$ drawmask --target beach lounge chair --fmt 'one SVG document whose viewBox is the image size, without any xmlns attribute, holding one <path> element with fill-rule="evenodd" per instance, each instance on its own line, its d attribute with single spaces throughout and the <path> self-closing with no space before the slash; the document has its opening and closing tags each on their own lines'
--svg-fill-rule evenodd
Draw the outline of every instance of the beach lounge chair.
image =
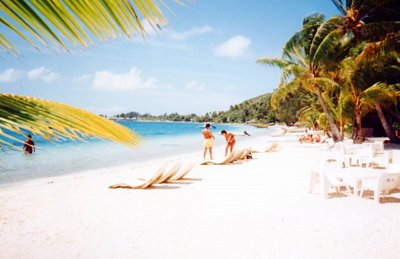
<svg viewBox="0 0 400 259">
<path fill-rule="evenodd" d="M 266 148 L 260 148 L 258 147 L 255 151 L 253 148 L 252 152 L 256 153 L 269 152 L 276 152 L 279 145 L 278 143 L 274 142 L 270 143 Z"/>
<path fill-rule="evenodd" d="M 246 148 L 243 153 L 238 159 L 239 160 L 244 160 L 249 158 L 250 155 L 251 157 L 252 152 L 252 148 Z"/>
<path fill-rule="evenodd" d="M 232 163 L 237 161 L 241 159 L 241 158 L 247 151 L 247 149 L 243 148 L 241 149 L 239 149 L 235 151 L 235 155 L 234 155 L 229 163 Z"/>
<path fill-rule="evenodd" d="M 177 174 L 180 169 L 182 165 L 182 162 L 180 161 L 176 161 L 178 162 L 173 163 L 166 169 L 161 178 L 160 178 L 158 183 L 163 183 L 168 182 L 168 180 L 176 174 Z"/>
<path fill-rule="evenodd" d="M 178 172 L 170 177 L 170 178 L 165 181 L 169 183 L 175 181 L 180 180 L 186 176 L 193 168 L 195 166 L 195 162 L 190 162 L 184 167 L 182 166 Z"/>
<path fill-rule="evenodd" d="M 130 184 L 124 183 L 120 183 L 109 186 L 109 188 L 114 189 L 120 188 L 129 189 L 144 189 L 149 187 L 160 182 L 166 170 L 167 166 L 167 164 L 165 164 L 160 167 L 152 177 L 146 180 L 145 179 L 137 178 L 131 183 Z"/>
<path fill-rule="evenodd" d="M 368 181 L 363 182 L 361 190 L 360 197 L 363 197 L 364 191 L 367 189 L 373 190 L 374 194 L 374 200 L 376 203 L 380 203 L 380 196 L 383 191 L 386 195 L 391 190 L 396 188 L 398 184 L 400 174 L 398 173 L 380 173 L 376 181 L 372 181 L 368 182 Z"/>
<path fill-rule="evenodd" d="M 265 150 L 265 152 L 276 152 L 279 145 L 276 143 L 274 142 L 270 144 Z"/>
<path fill-rule="evenodd" d="M 220 161 L 215 161 L 211 160 L 205 161 L 199 164 L 202 165 L 219 165 L 228 164 L 233 162 L 237 160 L 239 156 L 237 155 L 241 154 L 239 155 L 243 154 L 244 151 L 241 152 L 243 153 L 238 153 L 241 151 L 234 150 L 233 152 L 222 160 Z"/>
</svg>

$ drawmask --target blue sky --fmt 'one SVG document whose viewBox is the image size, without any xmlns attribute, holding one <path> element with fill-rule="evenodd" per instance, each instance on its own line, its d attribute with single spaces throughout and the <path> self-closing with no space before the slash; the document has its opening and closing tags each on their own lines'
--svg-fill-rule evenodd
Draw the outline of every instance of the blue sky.
<svg viewBox="0 0 400 259">
<path fill-rule="evenodd" d="M 123 112 L 136 111 L 142 113 L 148 112 L 156 115 L 175 112 L 182 114 L 196 113 L 200 115 L 213 111 L 227 110 L 229 106 L 268 92 L 272 92 L 277 86 L 279 79 L 279 70 L 256 63 L 256 59 L 262 57 L 280 57 L 282 47 L 292 34 L 300 29 L 304 17 L 317 12 L 323 13 L 328 17 L 338 13 L 331 0 L 239 0 L 194 0 L 184 7 L 168 0 L 171 11 L 163 9 L 169 25 L 158 34 L 150 30 L 147 38 L 120 38 L 102 43 L 98 42 L 88 48 L 70 46 L 71 53 L 43 48 L 39 51 L 32 48 L 26 43 L 15 38 L 14 42 L 21 53 L 21 57 L 16 58 L 5 52 L 1 53 L 0 70 L 0 91 L 43 98 L 83 108 L 96 113 L 111 115 Z"/>
</svg>

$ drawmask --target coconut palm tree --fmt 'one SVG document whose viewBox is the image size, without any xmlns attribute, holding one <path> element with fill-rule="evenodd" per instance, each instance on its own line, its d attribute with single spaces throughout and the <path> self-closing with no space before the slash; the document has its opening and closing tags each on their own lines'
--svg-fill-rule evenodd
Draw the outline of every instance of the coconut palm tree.
<svg viewBox="0 0 400 259">
<path fill-rule="evenodd" d="M 70 43 L 74 46 L 79 45 L 86 47 L 92 45 L 95 40 L 103 41 L 124 35 L 128 37 L 137 34 L 144 36 L 146 32 L 142 21 L 146 20 L 155 30 L 159 30 L 166 22 L 158 2 L 154 0 L 93 0 L 89 1 L 77 0 L 26 0 L 22 1 L 2 0 L 0 4 L 1 15 L 0 20 L 3 29 L 0 33 L 0 48 L 15 55 L 20 55 L 13 42 L 15 34 L 37 49 L 41 47 L 62 49 L 68 51 Z M 13 133 L 24 134 L 28 131 L 46 138 L 65 137 L 72 139 L 82 139 L 88 135 L 129 145 L 136 145 L 140 142 L 138 136 L 131 131 L 121 125 L 104 118 L 76 108 L 58 103 L 29 97 L 5 94 L 0 94 L 0 149 L 12 145 L 11 141 L 18 140 Z"/>
<path fill-rule="evenodd" d="M 356 125 L 357 125 L 356 136 L 362 136 L 361 127 L 362 114 L 366 114 L 372 110 L 376 110 L 379 118 L 386 133 L 392 142 L 399 143 L 399 139 L 395 138 L 385 117 L 382 108 L 383 104 L 394 104 L 399 94 L 400 79 L 399 49 L 400 51 L 400 32 L 395 34 L 388 34 L 384 40 L 377 42 L 360 45 L 361 52 L 358 53 L 356 57 L 349 57 L 343 61 L 344 65 L 343 73 L 347 79 L 345 85 L 349 90 L 349 94 L 352 98 L 355 110 Z"/>
<path fill-rule="evenodd" d="M 399 31 L 400 27 L 400 1 L 396 0 L 383 0 L 379 1 L 375 0 L 346 0 L 345 3 L 341 0 L 331 0 L 341 13 L 342 25 L 341 30 L 343 34 L 353 35 L 357 43 L 367 40 L 368 41 L 376 41 L 381 40 L 385 37 L 387 33 Z"/>
<path fill-rule="evenodd" d="M 338 69 L 339 61 L 345 57 L 351 46 L 353 40 L 342 37 L 338 30 L 341 25 L 341 18 L 325 20 L 323 16 L 318 14 L 309 16 L 304 19 L 302 30 L 293 35 L 284 47 L 282 59 L 270 58 L 262 58 L 257 60 L 258 63 L 276 66 L 282 69 L 280 86 L 274 94 L 271 101 L 274 103 L 276 99 L 282 98 L 288 93 L 292 92 L 301 87 L 316 95 L 327 120 L 329 124 L 332 135 L 335 141 L 339 141 L 343 139 L 337 126 L 331 110 L 328 106 L 324 98 L 323 93 L 325 88 L 333 86 L 338 84 L 332 78 L 330 73 Z"/>
<path fill-rule="evenodd" d="M 363 42 L 378 42 L 384 40 L 388 33 L 398 32 L 400 28 L 400 1 L 396 0 L 386 0 L 382 1 L 370 0 L 349 0 L 345 1 L 339 0 L 332 0 L 343 16 L 335 16 L 329 19 L 336 21 L 339 19 L 341 20 L 341 26 L 336 30 L 345 37 L 354 39 L 355 50 Z M 361 136 L 361 119 L 363 112 L 369 111 L 371 106 L 364 105 L 366 100 L 362 101 L 363 91 L 369 88 L 372 84 L 361 83 L 356 87 L 353 79 L 353 85 L 348 93 L 351 97 L 355 113 L 356 125 L 356 139 L 362 140 Z M 350 68 L 361 61 L 358 57 L 358 62 L 353 60 L 353 58 L 348 58 L 343 73 L 352 73 L 354 67 Z M 383 114 L 381 108 L 381 104 L 375 102 L 378 114 Z M 364 80 L 358 74 L 357 80 Z M 381 122 L 385 116 L 380 116 Z"/>
</svg>

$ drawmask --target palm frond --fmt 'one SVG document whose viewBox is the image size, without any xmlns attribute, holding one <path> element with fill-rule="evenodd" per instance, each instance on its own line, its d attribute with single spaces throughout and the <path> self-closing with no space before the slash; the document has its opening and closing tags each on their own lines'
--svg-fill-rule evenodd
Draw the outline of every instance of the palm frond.
<svg viewBox="0 0 400 259">
<path fill-rule="evenodd" d="M 271 99 L 271 105 L 275 110 L 278 106 L 279 101 L 285 98 L 288 94 L 293 93 L 297 90 L 302 86 L 301 82 L 298 80 L 296 79 L 286 84 L 282 85 L 277 89 L 275 91 L 272 95 L 270 101 Z"/>
<path fill-rule="evenodd" d="M 383 0 L 379 1 L 373 0 L 366 0 L 362 1 L 358 1 L 356 8 L 358 9 L 358 13 L 359 19 L 365 23 L 378 22 L 389 21 L 399 19 L 400 13 L 400 2 L 397 0 Z"/>
<path fill-rule="evenodd" d="M 391 102 L 391 103 L 395 102 L 396 98 L 400 93 L 396 88 L 400 85 L 400 84 L 388 85 L 382 82 L 378 82 L 373 85 L 365 90 L 361 95 L 362 100 L 364 104 L 379 102 Z"/>
<path fill-rule="evenodd" d="M 330 87 L 340 87 L 337 82 L 336 82 L 330 78 L 319 77 L 317 78 L 309 78 L 308 80 L 309 84 L 317 84 L 321 87 L 323 88 Z"/>
<path fill-rule="evenodd" d="M 280 80 L 280 85 L 284 84 L 290 79 L 298 77 L 296 78 L 298 78 L 302 77 L 307 74 L 308 71 L 307 68 L 299 65 L 293 64 L 288 64 L 283 70 L 282 68 Z"/>
<path fill-rule="evenodd" d="M 346 13 L 346 8 L 343 4 L 341 0 L 332 0 L 333 3 L 342 14 L 345 15 Z"/>
<path fill-rule="evenodd" d="M 351 120 L 354 116 L 354 103 L 352 100 L 351 96 L 345 91 L 341 91 L 339 96 L 336 111 L 337 109 L 337 116 L 338 118 L 347 119 Z"/>
<path fill-rule="evenodd" d="M 292 52 L 291 59 L 289 60 L 293 60 L 293 56 L 296 60 L 295 64 L 296 63 L 305 67 L 309 66 L 308 65 L 307 58 L 305 55 L 304 49 L 303 49 L 299 47 L 294 47 Z"/>
<path fill-rule="evenodd" d="M 332 60 L 335 61 L 333 58 L 335 53 L 336 48 L 340 43 L 337 39 L 341 37 L 341 34 L 339 30 L 333 30 L 335 31 L 331 31 L 328 35 L 326 35 L 322 41 L 317 47 L 311 61 L 314 67 L 323 66 L 327 67 L 331 62 Z"/>
<path fill-rule="evenodd" d="M 93 37 L 102 41 L 122 35 L 130 37 L 135 33 L 145 34 L 145 30 L 141 20 L 145 19 L 155 30 L 159 30 L 162 26 L 166 25 L 166 21 L 157 1 L 153 0 L 117 0 L 113 1 L 103 0 L 82 1 L 70 0 L 34 0 L 21 1 L 5 0 L 0 2 L 0 10 L 3 14 L 0 20 L 0 24 L 5 25 L 10 31 L 19 35 L 32 46 L 36 47 L 34 40 L 45 46 L 56 46 L 66 50 L 68 49 L 64 40 L 66 39 L 74 45 L 78 45 L 87 46 L 93 43 Z M 15 47 L 0 40 L 0 47 L 8 50 Z"/>
<path fill-rule="evenodd" d="M 327 20 L 319 26 L 314 36 L 313 35 L 312 43 L 311 43 L 309 55 L 311 60 L 314 59 L 315 54 L 320 47 L 321 47 L 321 43 L 325 40 L 326 37 L 331 36 L 332 36 L 332 32 L 341 27 L 342 25 L 342 18 L 338 16 L 334 16 Z"/>
<path fill-rule="evenodd" d="M 384 39 L 387 34 L 390 33 L 395 33 L 399 31 L 400 31 L 400 21 L 387 21 L 385 22 L 378 22 L 365 24 L 361 29 L 361 34 L 363 39 L 368 39 L 369 42 L 373 42 L 378 41 Z"/>
<path fill-rule="evenodd" d="M 276 58 L 260 58 L 255 61 L 259 64 L 263 64 L 272 66 L 277 67 L 281 69 L 283 69 L 291 63 L 287 61 L 282 59 Z"/>
<path fill-rule="evenodd" d="M 88 137 L 94 137 L 112 141 L 131 146 L 135 146 L 141 143 L 140 137 L 127 128 L 117 123 L 102 117 L 86 111 L 63 104 L 46 100 L 30 97 L 7 94 L 0 94 L 0 129 L 1 127 L 0 136 L 3 144 L 10 143 L 9 139 L 11 135 L 4 130 L 22 135 L 26 135 L 26 132 L 30 132 L 35 135 L 39 135 L 47 139 L 63 138 L 83 140 Z"/>
<path fill-rule="evenodd" d="M 297 114 L 300 122 L 302 122 L 302 125 L 308 128 L 313 128 L 317 126 L 319 126 L 319 119 L 321 112 L 320 112 L 313 107 L 309 106 L 306 106 L 299 110 Z"/>
<path fill-rule="evenodd" d="M 292 53 L 293 49 L 301 45 L 303 38 L 303 36 L 302 31 L 299 31 L 292 35 L 292 36 L 283 47 L 283 58 L 288 57 Z"/>
</svg>

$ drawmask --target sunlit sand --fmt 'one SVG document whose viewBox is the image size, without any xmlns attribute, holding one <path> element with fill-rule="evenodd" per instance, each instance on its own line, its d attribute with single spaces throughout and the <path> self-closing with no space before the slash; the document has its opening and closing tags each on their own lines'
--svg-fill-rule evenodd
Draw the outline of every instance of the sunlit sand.
<svg viewBox="0 0 400 259">
<path fill-rule="evenodd" d="M 59 177 L 45 178 L 0 188 L 0 258 L 398 258 L 400 251 L 397 235 L 400 231 L 399 207 L 400 193 L 394 193 L 381 204 L 376 204 L 368 194 L 363 198 L 333 194 L 327 199 L 323 199 L 318 187 L 309 195 L 308 188 L 310 169 L 318 163 L 323 155 L 320 149 L 299 146 L 292 135 L 243 139 L 237 142 L 238 148 L 258 145 L 268 147 L 273 143 L 279 144 L 276 152 L 266 152 L 252 153 L 254 158 L 224 165 L 199 165 L 202 157 L 202 146 L 197 153 L 181 155 L 142 164 L 128 165 L 85 172 Z M 185 161 L 197 161 L 197 163 L 183 179 L 169 183 L 157 184 L 147 189 L 108 189 L 110 185 L 131 180 L 138 177 L 151 177 L 164 162 Z M 215 160 L 223 159 L 224 147 L 220 146 L 214 149 Z M 400 157 L 396 151 L 395 158 Z"/>
</svg>

